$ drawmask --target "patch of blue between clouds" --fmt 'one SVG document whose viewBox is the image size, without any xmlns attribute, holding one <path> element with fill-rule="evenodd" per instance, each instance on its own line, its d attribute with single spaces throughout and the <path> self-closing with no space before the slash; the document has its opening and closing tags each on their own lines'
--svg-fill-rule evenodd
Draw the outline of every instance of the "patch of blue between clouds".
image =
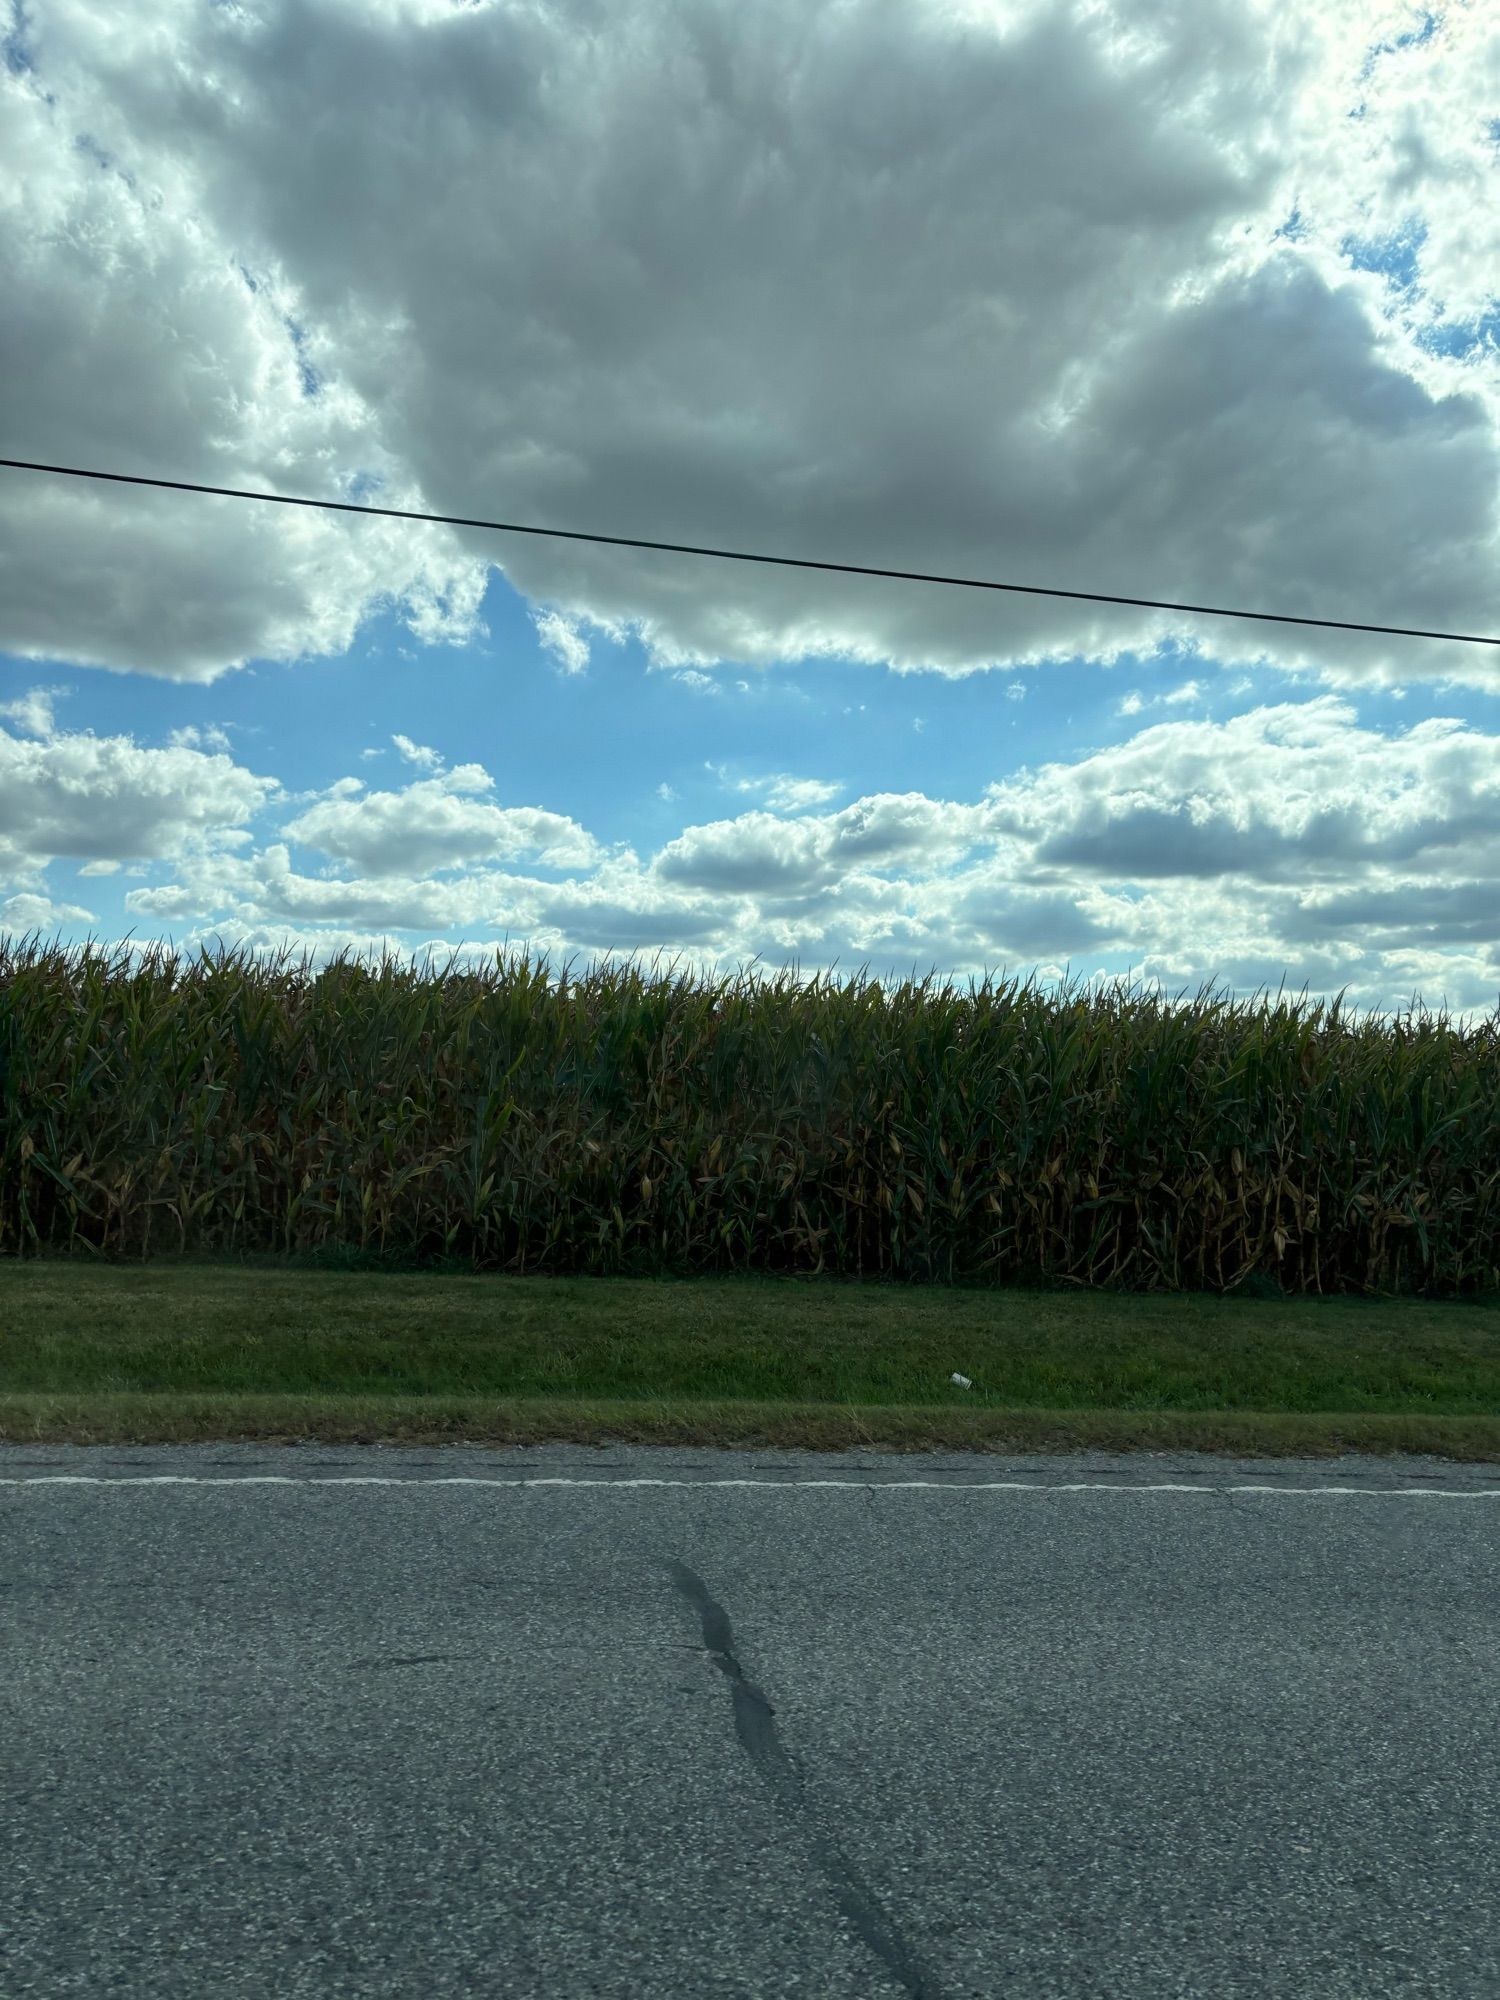
<svg viewBox="0 0 1500 2000">
<path fill-rule="evenodd" d="M 1350 233 L 1340 239 L 1339 249 L 1356 268 L 1381 275 L 1395 288 L 1407 292 L 1416 286 L 1418 274 L 1418 259 L 1427 237 L 1427 225 L 1419 219 L 1413 219 L 1400 231 L 1382 238 L 1360 238 Z"/>
<path fill-rule="evenodd" d="M 1428 235 L 1426 223 L 1414 218 L 1400 231 L 1382 238 L 1360 238 L 1350 234 L 1341 239 L 1339 248 L 1355 268 L 1382 276 L 1393 291 L 1413 299 L 1421 297 L 1419 257 Z M 1494 301 L 1482 315 L 1467 321 L 1438 321 L 1414 332 L 1416 345 L 1425 351 L 1446 358 L 1461 359 L 1478 349 L 1500 346 L 1500 300 Z M 1289 222 L 1278 234 L 1294 234 Z M 1494 130 L 1500 135 L 1500 121 L 1495 121 Z"/>
<path fill-rule="evenodd" d="M 93 160 L 104 171 L 110 170 L 114 164 L 112 158 L 90 134 L 81 133 L 76 135 L 74 143 L 77 149 Z"/>
<path fill-rule="evenodd" d="M 1461 359 L 1481 346 L 1500 350 L 1500 305 L 1493 306 L 1476 322 L 1441 322 L 1418 333 L 1416 337 L 1417 345 L 1426 351 L 1448 358 Z"/>
<path fill-rule="evenodd" d="M 1393 53 L 1403 49 L 1422 45 L 1432 39 L 1440 24 L 1439 16 L 1426 9 L 1423 13 L 1420 27 L 1397 36 L 1393 40 L 1376 44 L 1368 53 L 1359 75 L 1359 81 L 1367 80 L 1380 56 Z"/>
<path fill-rule="evenodd" d="M 14 0 L 10 12 L 10 25 L 0 39 L 0 50 L 3 54 L 6 68 L 12 75 L 33 72 L 35 64 L 26 44 L 26 37 L 31 24 L 21 0 Z"/>
<path fill-rule="evenodd" d="M 296 352 L 300 379 L 304 396 L 310 399 L 317 398 L 322 386 L 322 378 L 307 358 L 305 329 L 291 318 L 287 318 L 286 324 Z"/>
</svg>

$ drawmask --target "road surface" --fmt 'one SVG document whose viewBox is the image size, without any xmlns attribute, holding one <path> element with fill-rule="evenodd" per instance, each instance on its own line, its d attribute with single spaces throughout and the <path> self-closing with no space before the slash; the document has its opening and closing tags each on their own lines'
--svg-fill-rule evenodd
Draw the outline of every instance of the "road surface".
<svg viewBox="0 0 1500 2000">
<path fill-rule="evenodd" d="M 187 1995 L 209 1999 L 751 2000 L 751 1996 L 1259 2000 L 1500 1999 L 1500 1467 L 1409 1459 L 816 1454 L 608 1447 L 410 1448 L 0 1446 L 0 1990 L 4 2000 Z"/>
</svg>

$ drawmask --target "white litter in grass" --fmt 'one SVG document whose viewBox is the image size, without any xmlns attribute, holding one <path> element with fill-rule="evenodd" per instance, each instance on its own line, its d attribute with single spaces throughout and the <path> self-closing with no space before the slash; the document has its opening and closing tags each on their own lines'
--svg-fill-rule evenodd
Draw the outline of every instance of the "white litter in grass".
<svg viewBox="0 0 1500 2000">
<path fill-rule="evenodd" d="M 952 1383 L 965 1388 L 969 1388 L 973 1386 L 971 1379 L 959 1373 L 955 1372 L 949 1376 Z"/>
</svg>

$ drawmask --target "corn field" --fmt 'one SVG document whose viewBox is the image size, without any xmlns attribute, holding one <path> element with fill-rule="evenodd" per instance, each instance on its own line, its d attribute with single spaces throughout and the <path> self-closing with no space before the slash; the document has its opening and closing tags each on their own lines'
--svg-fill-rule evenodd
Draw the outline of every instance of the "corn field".
<svg viewBox="0 0 1500 2000">
<path fill-rule="evenodd" d="M 930 986 L 647 983 L 633 967 L 554 985 L 528 964 L 443 974 L 341 959 L 321 971 L 207 953 L 185 967 L 161 948 L 121 960 L 0 940 L 0 1255 L 359 1249 L 524 1274 L 826 1273 L 925 1282 L 1049 1282 L 1139 1290 L 1227 1290 L 1261 1273 L 1290 1291 L 1465 1293 L 1500 1286 L 1500 1038 L 1494 1021 L 1465 1036 L 1441 1022 L 1348 1025 L 1339 1015 L 1197 1004 L 1179 1014 L 1114 994 L 1092 1000 Z"/>
</svg>

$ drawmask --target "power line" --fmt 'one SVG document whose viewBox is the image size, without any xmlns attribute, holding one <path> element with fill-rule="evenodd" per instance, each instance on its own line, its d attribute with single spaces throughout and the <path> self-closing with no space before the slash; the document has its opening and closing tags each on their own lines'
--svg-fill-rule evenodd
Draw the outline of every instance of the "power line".
<svg viewBox="0 0 1500 2000">
<path fill-rule="evenodd" d="M 1195 613 L 1232 618 L 1498 646 L 1500 638 L 1236 609 L 942 575 L 688 545 L 332 501 L 0 458 L 0 466 L 222 497 L 240 498 L 334 511 L 726 559 L 954 586 Z"/>
</svg>

